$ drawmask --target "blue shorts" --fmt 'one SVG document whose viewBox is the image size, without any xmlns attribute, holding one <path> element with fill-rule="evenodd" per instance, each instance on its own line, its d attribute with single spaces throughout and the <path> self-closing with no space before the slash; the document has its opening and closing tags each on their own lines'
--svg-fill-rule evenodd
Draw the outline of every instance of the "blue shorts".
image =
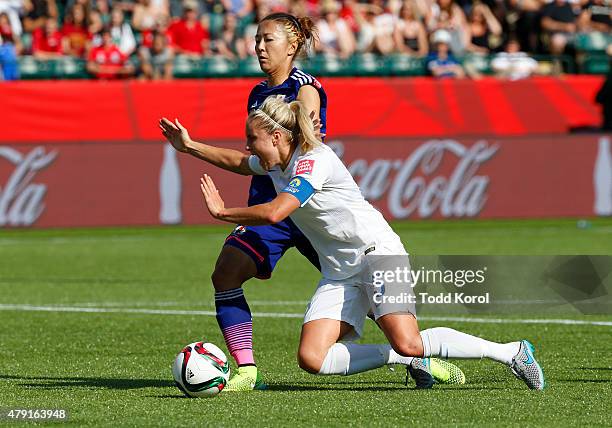
<svg viewBox="0 0 612 428">
<path fill-rule="evenodd" d="M 225 244 L 239 249 L 251 257 L 257 266 L 257 278 L 262 279 L 270 278 L 277 262 L 289 248 L 295 247 L 320 271 L 320 264 L 318 255 L 308 240 L 290 219 L 286 219 L 285 221 L 271 225 L 253 226 L 237 226 L 227 238 Z"/>
</svg>

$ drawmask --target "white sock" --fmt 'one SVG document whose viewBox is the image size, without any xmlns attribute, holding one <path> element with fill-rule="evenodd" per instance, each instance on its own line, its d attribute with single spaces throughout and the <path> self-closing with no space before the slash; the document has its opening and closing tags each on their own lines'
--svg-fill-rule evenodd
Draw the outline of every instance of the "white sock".
<svg viewBox="0 0 612 428">
<path fill-rule="evenodd" d="M 349 375 L 371 370 L 384 366 L 386 364 L 410 364 L 412 357 L 404 357 L 398 354 L 392 349 L 390 345 L 381 345 L 346 343 L 336 343 L 329 349 L 318 374 L 325 375 Z"/>
<path fill-rule="evenodd" d="M 425 357 L 434 356 L 439 356 L 442 358 L 481 358 L 485 357 L 505 364 L 510 365 L 513 357 L 517 354 L 520 346 L 520 342 L 514 342 L 503 344 L 493 342 L 448 328 L 442 327 L 438 327 L 421 331 L 421 336 L 423 343 Z"/>
</svg>

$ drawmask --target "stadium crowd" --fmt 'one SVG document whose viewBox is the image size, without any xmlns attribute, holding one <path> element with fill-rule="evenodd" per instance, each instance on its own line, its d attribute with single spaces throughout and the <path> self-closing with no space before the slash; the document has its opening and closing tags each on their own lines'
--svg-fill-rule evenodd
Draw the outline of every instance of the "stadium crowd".
<svg viewBox="0 0 612 428">
<path fill-rule="evenodd" d="M 466 73 L 456 58 L 465 55 L 496 55 L 491 64 L 498 74 L 510 73 L 512 79 L 530 75 L 538 65 L 529 54 L 573 55 L 573 43 L 577 34 L 600 33 L 607 37 L 612 29 L 612 6 L 609 0 L 261 0 L 0 0 L 0 63 L 4 80 L 18 78 L 18 57 L 25 54 L 43 60 L 67 56 L 86 59 L 88 71 L 102 79 L 137 75 L 144 79 L 171 79 L 174 58 L 180 55 L 197 58 L 217 55 L 236 60 L 254 54 L 257 20 L 272 12 L 288 12 L 298 16 L 312 16 L 317 24 L 319 41 L 313 48 L 316 53 L 342 60 L 356 53 L 399 54 L 429 58 L 427 68 L 433 76 L 462 76 Z"/>
</svg>

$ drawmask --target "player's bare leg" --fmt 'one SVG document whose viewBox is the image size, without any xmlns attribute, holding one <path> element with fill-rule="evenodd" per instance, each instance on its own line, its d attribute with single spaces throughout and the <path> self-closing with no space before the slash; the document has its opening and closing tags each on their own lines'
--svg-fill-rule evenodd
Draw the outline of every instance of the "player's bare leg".
<svg viewBox="0 0 612 428">
<path fill-rule="evenodd" d="M 301 369 L 313 374 L 319 373 L 328 351 L 334 344 L 353 331 L 353 327 L 349 323 L 331 319 L 319 319 L 304 324 L 302 328 L 298 353 L 298 363 Z"/>
<path fill-rule="evenodd" d="M 253 390 L 258 383 L 258 374 L 253 354 L 252 339 L 252 321 L 251 312 L 243 293 L 242 286 L 246 281 L 256 276 L 257 270 L 255 263 L 249 256 L 237 248 L 229 246 L 224 246 L 218 258 L 211 278 L 215 289 L 215 303 L 218 323 L 222 332 L 228 349 L 238 366 L 237 372 L 230 380 L 226 389 L 230 391 L 241 390 Z"/>
</svg>

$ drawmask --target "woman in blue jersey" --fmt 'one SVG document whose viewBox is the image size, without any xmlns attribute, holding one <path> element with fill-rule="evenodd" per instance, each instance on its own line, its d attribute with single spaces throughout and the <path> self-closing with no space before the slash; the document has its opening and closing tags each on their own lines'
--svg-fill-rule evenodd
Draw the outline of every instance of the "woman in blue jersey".
<svg viewBox="0 0 612 428">
<path fill-rule="evenodd" d="M 306 312 L 302 329 L 298 357 L 300 367 L 313 374 L 330 375 L 348 375 L 374 369 L 387 364 L 405 364 L 420 388 L 433 386 L 429 357 L 438 356 L 445 358 L 488 358 L 507 366 L 532 389 L 544 389 L 544 375 L 534 356 L 534 347 L 526 340 L 504 343 L 496 343 L 448 328 L 440 327 L 419 331 L 414 301 L 397 301 L 397 297 L 411 294 L 411 283 L 379 276 L 376 272 L 391 273 L 402 266 L 409 269 L 408 256 L 400 240 L 381 215 L 364 199 L 349 172 L 332 150 L 318 141 L 306 107 L 299 100 L 288 103 L 272 96 L 249 114 L 247 121 L 247 147 L 252 156 L 236 151 L 199 144 L 202 158 L 213 164 L 243 175 L 263 175 L 271 177 L 278 195 L 270 201 L 242 208 L 227 208 L 209 175 L 202 177 L 201 187 L 209 213 L 216 219 L 248 225 L 262 225 L 282 222 L 290 216 L 316 249 L 320 261 L 322 278 Z M 369 345 L 346 342 L 361 335 L 367 312 L 372 312 L 376 322 L 388 339 L 389 344 Z M 172 142 L 190 141 L 187 130 L 172 126 L 169 122 L 162 125 L 164 135 Z M 385 266 L 385 271 L 371 270 Z"/>
<path fill-rule="evenodd" d="M 241 288 L 243 283 L 252 278 L 266 279 L 270 277 L 277 262 L 289 248 L 296 247 L 315 267 L 320 268 L 316 253 L 308 241 L 290 219 L 272 225 L 254 226 L 238 225 L 226 240 L 217 261 L 212 277 L 212 282 L 215 289 L 215 300 L 217 319 L 229 351 L 239 368 L 226 387 L 227 391 L 240 391 L 258 388 L 263 385 L 259 378 L 253 354 L 252 341 L 252 319 L 250 309 Z M 320 128 L 320 133 L 325 133 L 327 98 L 321 84 L 312 76 L 293 67 L 294 59 L 307 50 L 316 36 L 313 21 L 309 18 L 299 18 L 283 13 L 274 13 L 263 18 L 259 24 L 256 36 L 256 52 L 262 71 L 267 75 L 267 79 L 256 85 L 248 97 L 247 111 L 256 110 L 268 96 L 281 95 L 288 101 L 300 100 L 311 115 L 313 120 Z M 277 196 L 273 185 L 268 176 L 254 176 L 250 187 L 248 205 L 254 205 L 268 202 Z M 174 145 L 177 150 L 202 158 L 197 147 Z"/>
</svg>

